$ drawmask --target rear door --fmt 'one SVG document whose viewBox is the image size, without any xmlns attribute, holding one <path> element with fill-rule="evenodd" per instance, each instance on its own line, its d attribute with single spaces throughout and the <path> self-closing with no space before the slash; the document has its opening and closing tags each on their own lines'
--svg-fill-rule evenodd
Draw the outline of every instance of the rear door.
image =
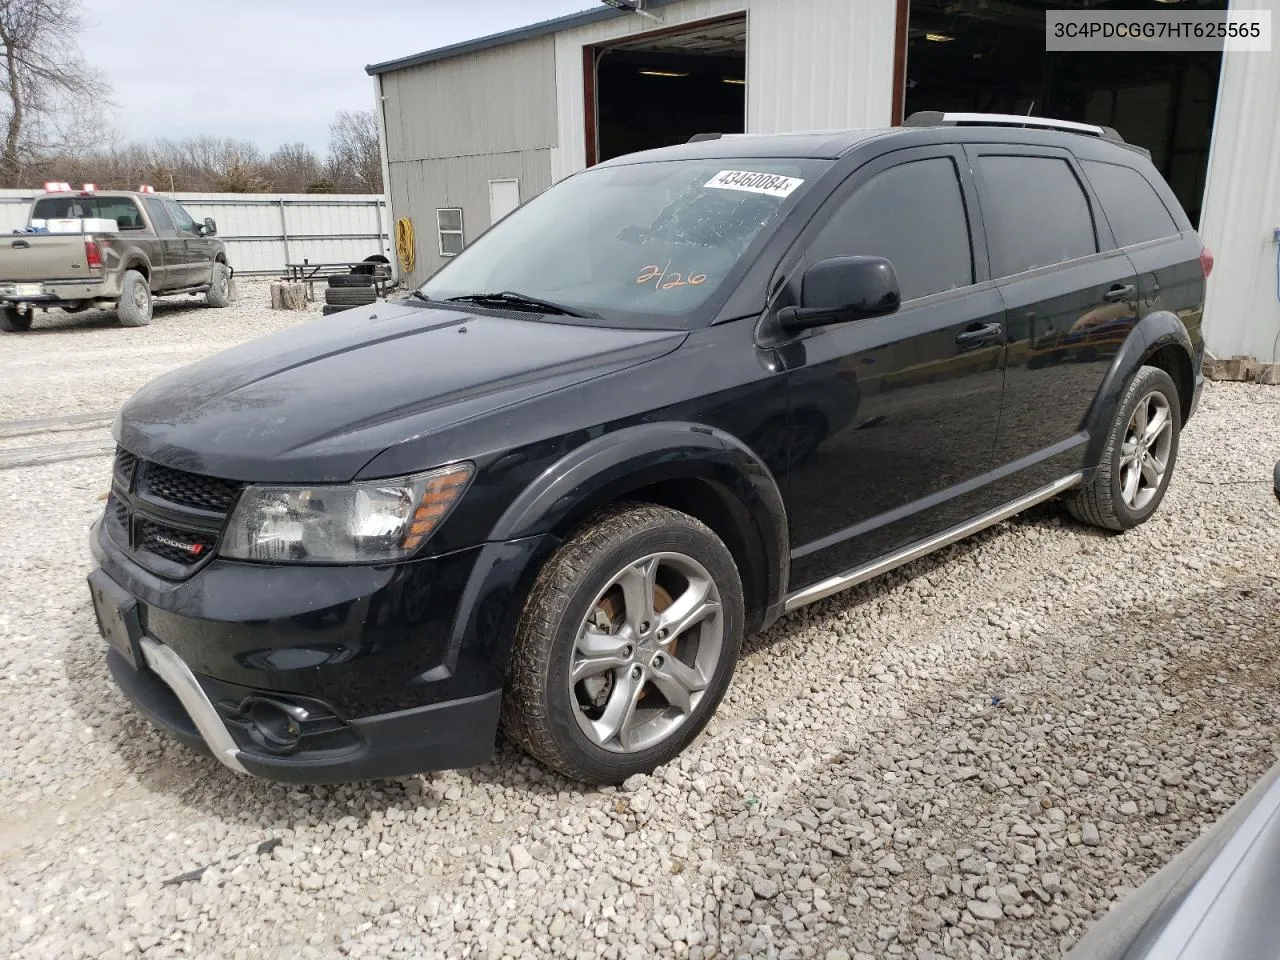
<svg viewBox="0 0 1280 960">
<path fill-rule="evenodd" d="M 1138 312 L 1140 318 L 1154 311 L 1170 311 L 1181 318 L 1194 344 L 1202 343 L 1199 329 L 1203 306 L 1205 281 L 1200 259 L 1201 245 L 1193 230 L 1182 231 L 1151 178 L 1159 176 L 1153 168 L 1143 171 L 1139 166 L 1082 158 L 1080 164 L 1102 207 L 1118 246 L 1124 249 L 1136 271 L 1139 290 Z"/>
<path fill-rule="evenodd" d="M 788 497 L 793 549 L 792 585 L 799 588 L 843 572 L 983 512 L 991 503 L 985 486 L 999 419 L 1003 374 L 1002 300 L 988 276 L 973 192 L 959 147 L 931 147 L 896 151 L 866 163 L 838 188 L 801 242 L 805 266 L 829 257 L 866 254 L 885 257 L 896 267 L 903 298 L 901 309 L 891 315 L 818 328 L 781 351 L 792 367 L 789 379 L 790 460 Z"/>
<path fill-rule="evenodd" d="M 164 202 L 159 197 L 147 196 L 142 199 L 157 238 L 161 252 L 162 264 L 152 263 L 153 280 L 152 287 L 156 292 L 168 288 L 183 286 L 182 278 L 185 274 L 185 255 L 184 237 L 180 236 L 166 209 Z"/>
<path fill-rule="evenodd" d="M 998 485 L 1002 498 L 1010 499 L 1039 489 L 1081 469 L 1087 438 L 1083 422 L 1114 356 L 1137 320 L 1136 272 L 1124 251 L 1116 248 L 1107 223 L 1073 156 L 1062 149 L 997 144 L 966 147 L 977 185 L 990 254 L 991 270 L 1004 301 L 1008 345 L 1004 396 L 993 466 L 1007 474 Z"/>
</svg>

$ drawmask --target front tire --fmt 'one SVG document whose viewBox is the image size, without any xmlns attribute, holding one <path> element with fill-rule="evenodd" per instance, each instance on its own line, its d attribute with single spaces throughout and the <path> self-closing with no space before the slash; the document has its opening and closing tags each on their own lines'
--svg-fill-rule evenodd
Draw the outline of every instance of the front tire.
<svg viewBox="0 0 1280 960">
<path fill-rule="evenodd" d="M 34 311 L 29 310 L 24 313 L 10 307 L 0 308 L 0 331 L 13 333 L 29 331 L 33 321 Z"/>
<path fill-rule="evenodd" d="M 502 725 L 508 736 L 534 757 L 570 778 L 601 784 L 618 783 L 635 774 L 648 773 L 678 755 L 706 726 L 729 684 L 742 646 L 744 603 L 740 576 L 731 554 L 715 533 L 693 517 L 665 507 L 626 503 L 600 513 L 556 551 L 538 575 L 525 606 L 513 648 L 502 712 Z"/>
<path fill-rule="evenodd" d="M 153 313 L 153 302 L 147 279 L 136 270 L 127 270 L 122 277 L 121 295 L 117 308 L 117 315 L 121 325 L 128 327 L 140 327 L 150 323 Z"/>
<path fill-rule="evenodd" d="M 1157 509 L 1166 491 L 1175 466 L 1180 437 L 1181 413 L 1177 388 L 1168 373 L 1154 366 L 1142 366 L 1134 376 L 1119 403 L 1098 468 L 1092 481 L 1067 501 L 1070 512 L 1079 520 L 1111 531 L 1125 531 L 1145 522 Z"/>
<path fill-rule="evenodd" d="M 231 272 L 225 263 L 215 262 L 212 267 L 210 286 L 206 293 L 206 304 L 213 308 L 225 308 L 231 305 Z"/>
</svg>

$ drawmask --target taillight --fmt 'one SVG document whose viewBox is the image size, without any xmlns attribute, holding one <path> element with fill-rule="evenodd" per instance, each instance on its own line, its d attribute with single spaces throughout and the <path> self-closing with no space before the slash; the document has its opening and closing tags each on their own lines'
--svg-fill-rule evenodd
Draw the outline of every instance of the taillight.
<svg viewBox="0 0 1280 960">
<path fill-rule="evenodd" d="M 91 239 L 85 239 L 85 249 L 86 265 L 90 268 L 101 268 L 103 265 L 101 251 L 96 241 Z"/>
<path fill-rule="evenodd" d="M 1214 258 L 1212 253 L 1207 247 L 1203 247 L 1199 258 L 1205 278 L 1208 278 L 1211 273 L 1214 266 Z"/>
</svg>

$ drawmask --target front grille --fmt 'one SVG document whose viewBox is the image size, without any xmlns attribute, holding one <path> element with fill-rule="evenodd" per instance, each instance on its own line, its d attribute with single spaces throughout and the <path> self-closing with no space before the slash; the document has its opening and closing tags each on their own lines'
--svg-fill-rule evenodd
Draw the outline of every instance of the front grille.
<svg viewBox="0 0 1280 960">
<path fill-rule="evenodd" d="M 107 505 L 104 527 L 109 537 L 127 551 L 137 563 L 152 572 L 171 579 L 182 579 L 189 576 L 214 555 L 228 515 L 243 488 L 243 483 L 186 472 L 142 459 L 118 447 L 113 468 L 113 489 Z"/>
<path fill-rule="evenodd" d="M 114 477 L 118 486 L 127 491 L 131 488 L 137 463 L 139 458 L 122 447 L 118 447 L 114 463 Z"/>
<path fill-rule="evenodd" d="M 212 512 L 227 513 L 244 487 L 239 482 L 190 473 L 148 462 L 142 472 L 140 488 L 156 498 L 175 504 Z"/>
<path fill-rule="evenodd" d="M 216 534 L 180 529 L 146 519 L 139 519 L 137 535 L 137 548 L 141 551 L 155 555 L 183 566 L 191 566 L 200 562 L 211 554 L 217 541 Z"/>
</svg>

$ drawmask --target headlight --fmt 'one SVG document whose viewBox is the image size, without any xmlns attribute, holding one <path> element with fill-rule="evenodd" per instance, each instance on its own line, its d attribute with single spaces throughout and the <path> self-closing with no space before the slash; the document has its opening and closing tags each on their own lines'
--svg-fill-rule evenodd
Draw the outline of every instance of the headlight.
<svg viewBox="0 0 1280 960">
<path fill-rule="evenodd" d="M 360 563 L 399 560 L 411 555 L 440 525 L 463 493 L 474 471 L 470 464 L 460 464 L 410 477 L 336 485 L 293 486 L 251 485 L 244 490 L 228 525 L 220 554 L 235 559 L 296 563 Z"/>
</svg>

